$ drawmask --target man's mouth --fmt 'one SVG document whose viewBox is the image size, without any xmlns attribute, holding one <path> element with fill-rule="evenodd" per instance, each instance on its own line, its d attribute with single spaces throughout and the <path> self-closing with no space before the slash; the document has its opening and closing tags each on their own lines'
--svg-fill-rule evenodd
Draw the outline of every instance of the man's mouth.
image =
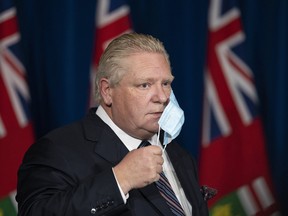
<svg viewBox="0 0 288 216">
<path fill-rule="evenodd" d="M 160 112 L 151 112 L 150 114 L 156 117 L 159 117 L 160 118 L 163 112 L 162 111 Z"/>
</svg>

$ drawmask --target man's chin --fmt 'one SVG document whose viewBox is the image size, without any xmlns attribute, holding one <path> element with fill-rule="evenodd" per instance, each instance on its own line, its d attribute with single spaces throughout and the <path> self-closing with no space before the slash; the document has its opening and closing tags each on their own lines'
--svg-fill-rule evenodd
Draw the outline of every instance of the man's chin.
<svg viewBox="0 0 288 216">
<path fill-rule="evenodd" d="M 158 133 L 159 129 L 159 127 L 155 128 L 154 128 L 150 130 L 149 129 L 149 133 L 153 136 L 153 135 Z"/>
<path fill-rule="evenodd" d="M 143 138 L 148 139 L 149 139 L 154 135 L 158 133 L 158 128 L 156 129 L 155 128 L 146 130 L 145 131 L 142 135 L 143 135 Z"/>
</svg>

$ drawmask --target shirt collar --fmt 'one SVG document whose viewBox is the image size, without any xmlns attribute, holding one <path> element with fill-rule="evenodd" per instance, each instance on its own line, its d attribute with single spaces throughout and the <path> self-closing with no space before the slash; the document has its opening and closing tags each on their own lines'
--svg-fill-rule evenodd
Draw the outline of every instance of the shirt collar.
<svg viewBox="0 0 288 216">
<path fill-rule="evenodd" d="M 112 120 L 101 105 L 100 104 L 98 108 L 96 111 L 96 115 L 97 115 L 113 130 L 118 137 L 123 143 L 127 148 L 130 151 L 134 149 L 137 149 L 140 144 L 142 141 L 143 140 L 137 139 L 129 135 L 117 126 Z M 156 142 L 158 141 L 158 137 L 157 134 L 154 134 L 148 141 L 153 145 L 157 145 L 161 146 L 160 142 Z"/>
<path fill-rule="evenodd" d="M 128 149 L 130 151 L 137 148 L 140 144 L 142 141 L 142 140 L 134 138 L 126 133 L 116 125 L 108 115 L 102 106 L 100 105 L 96 111 L 96 115 L 97 115 L 110 127 L 124 144 Z"/>
</svg>

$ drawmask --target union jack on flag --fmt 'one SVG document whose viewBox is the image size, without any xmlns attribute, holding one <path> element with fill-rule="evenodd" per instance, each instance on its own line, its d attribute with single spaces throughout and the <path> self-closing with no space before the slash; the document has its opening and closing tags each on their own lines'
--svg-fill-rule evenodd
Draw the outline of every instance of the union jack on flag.
<svg viewBox="0 0 288 216">
<path fill-rule="evenodd" d="M 15 208 L 13 207 L 14 199 L 14 192 L 16 188 L 17 176 L 17 171 L 25 152 L 32 142 L 34 138 L 33 131 L 30 119 L 28 104 L 30 97 L 25 75 L 25 70 L 20 58 L 19 46 L 20 36 L 17 24 L 16 10 L 11 1 L 7 0 L 1 0 L 0 5 L 0 95 L 1 99 L 0 110 L 0 171 L 1 175 L 0 182 L 0 215 L 16 215 Z"/>
<path fill-rule="evenodd" d="M 96 7 L 96 14 L 95 18 L 96 28 L 95 33 L 94 52 L 92 62 L 91 80 L 90 101 L 90 106 L 95 105 L 93 94 L 96 69 L 100 59 L 100 57 L 105 49 L 112 40 L 118 36 L 122 34 L 127 33 L 132 31 L 130 19 L 129 15 L 130 13 L 130 9 L 128 5 L 126 0 L 98 0 Z"/>
<path fill-rule="evenodd" d="M 255 88 L 253 74 L 246 62 L 245 55 L 245 35 L 242 29 L 241 20 L 241 14 L 236 4 L 237 0 L 211 0 L 209 9 L 208 20 L 208 32 L 207 59 L 206 70 L 204 74 L 205 86 L 203 110 L 202 145 L 200 159 L 200 180 L 202 184 L 208 185 L 218 190 L 216 197 L 209 201 L 210 213 L 212 216 L 221 215 L 279 215 L 273 193 L 273 189 L 267 160 L 261 120 L 257 111 L 258 101 L 257 93 Z"/>
</svg>

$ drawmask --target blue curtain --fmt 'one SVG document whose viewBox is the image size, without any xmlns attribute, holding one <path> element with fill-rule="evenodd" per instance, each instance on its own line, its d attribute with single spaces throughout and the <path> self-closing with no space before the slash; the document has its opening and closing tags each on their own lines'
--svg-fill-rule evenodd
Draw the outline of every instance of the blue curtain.
<svg viewBox="0 0 288 216">
<path fill-rule="evenodd" d="M 36 130 L 38 137 L 52 129 L 80 118 L 86 113 L 88 103 L 89 91 L 89 74 L 93 39 L 95 7 L 95 1 L 88 1 L 66 0 L 50 0 L 46 2 L 35 0 L 16 1 L 16 2 L 23 48 L 31 94 L 32 102 L 32 112 Z"/>
<path fill-rule="evenodd" d="M 29 0 L 22 1 L 16 0 L 25 61 L 32 100 L 32 113 L 35 127 L 38 137 L 52 129 L 73 121 L 85 115 L 88 106 L 89 76 L 93 40 L 96 0 L 90 0 L 83 1 L 77 0 L 51 0 L 47 1 Z M 288 6 L 286 0 L 257 0 L 253 1 L 241 0 L 240 5 L 249 53 L 247 60 L 255 75 L 256 85 L 260 101 L 270 167 L 278 198 L 285 204 L 288 188 L 288 164 L 286 155 L 288 151 L 288 98 L 287 94 L 288 90 L 287 42 L 288 38 Z M 174 91 L 178 101 L 185 112 L 186 120 L 178 141 L 197 158 L 198 154 L 201 132 L 203 73 L 205 61 L 206 45 L 208 0 L 199 1 L 195 0 L 182 0 L 178 1 L 170 0 L 130 0 L 133 28 L 138 32 L 151 34 L 163 41 L 170 55 L 173 72 L 176 78 L 173 84 Z M 283 210 L 288 214 L 287 205 L 282 205 Z"/>
<path fill-rule="evenodd" d="M 243 22 L 249 48 L 251 50 L 250 55 L 251 66 L 255 76 L 258 93 L 260 100 L 262 117 L 264 122 L 265 137 L 267 142 L 267 150 L 270 163 L 270 167 L 276 191 L 279 198 L 282 202 L 282 206 L 287 216 L 288 212 L 287 202 L 288 184 L 288 162 L 287 158 L 288 148 L 288 114 L 287 110 L 288 106 L 288 87 L 286 83 L 288 80 L 288 20 L 288 2 L 284 0 L 271 1 L 265 0 L 263 1 L 240 1 L 243 17 Z"/>
</svg>

